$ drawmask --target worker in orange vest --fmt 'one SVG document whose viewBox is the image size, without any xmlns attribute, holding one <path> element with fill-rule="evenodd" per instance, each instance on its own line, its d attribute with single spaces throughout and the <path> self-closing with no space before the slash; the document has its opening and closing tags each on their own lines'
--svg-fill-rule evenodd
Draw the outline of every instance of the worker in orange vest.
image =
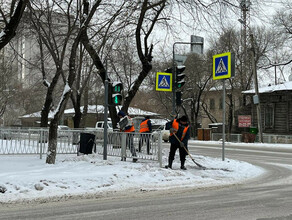
<svg viewBox="0 0 292 220">
<path fill-rule="evenodd" d="M 130 150 L 132 154 L 133 160 L 133 162 L 135 162 L 139 159 L 137 159 L 136 150 L 134 146 L 134 133 L 135 131 L 134 124 L 131 118 L 122 111 L 119 111 L 118 114 L 119 119 L 120 117 L 120 121 L 127 121 L 126 125 L 125 126 L 120 128 L 121 131 L 127 133 L 127 141 L 126 139 L 127 146 Z"/>
<path fill-rule="evenodd" d="M 139 148 L 139 152 L 141 152 L 142 144 L 143 146 L 144 140 L 147 144 L 147 154 L 150 155 L 150 140 L 152 129 L 152 124 L 150 118 L 150 116 L 145 116 L 144 120 L 140 123 L 140 133 Z"/>
<path fill-rule="evenodd" d="M 190 132 L 187 115 L 186 117 L 185 115 L 178 119 L 174 119 L 173 121 L 167 123 L 165 128 L 170 130 L 170 135 L 169 140 L 171 144 L 170 149 L 168 161 L 168 165 L 165 166 L 165 168 L 171 168 L 172 170 L 172 164 L 175 157 L 176 150 L 179 149 L 180 159 L 181 163 L 181 167 L 179 167 L 183 170 L 186 170 L 185 163 L 185 159 L 187 154 L 186 150 L 182 147 L 181 146 L 181 142 L 183 143 L 186 148 L 187 148 L 188 140 L 190 137 Z M 173 135 L 176 134 L 177 138 Z M 180 142 L 176 139 L 179 138 Z"/>
</svg>

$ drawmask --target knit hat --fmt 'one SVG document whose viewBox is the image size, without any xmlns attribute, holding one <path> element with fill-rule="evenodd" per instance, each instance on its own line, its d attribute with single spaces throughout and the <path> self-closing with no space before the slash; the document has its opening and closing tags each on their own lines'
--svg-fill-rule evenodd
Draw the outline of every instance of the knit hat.
<svg viewBox="0 0 292 220">
<path fill-rule="evenodd" d="M 188 117 L 185 115 L 184 115 L 180 117 L 180 121 L 184 122 L 188 122 Z"/>
<path fill-rule="evenodd" d="M 118 117 L 119 116 L 125 117 L 126 115 L 123 111 L 119 111 L 118 113 Z"/>
</svg>

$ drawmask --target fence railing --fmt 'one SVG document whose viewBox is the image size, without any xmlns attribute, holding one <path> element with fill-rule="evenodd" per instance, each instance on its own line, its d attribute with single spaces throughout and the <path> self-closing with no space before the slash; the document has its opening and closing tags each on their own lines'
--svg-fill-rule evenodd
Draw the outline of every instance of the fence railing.
<svg viewBox="0 0 292 220">
<path fill-rule="evenodd" d="M 292 144 L 292 135 L 281 135 L 267 134 L 263 134 L 263 142 L 266 143 L 270 143 L 287 144 Z M 242 134 L 230 134 L 230 138 L 228 141 L 231 142 L 242 142 Z M 212 136 L 211 140 L 216 141 L 222 139 L 222 133 L 212 133 L 211 138 Z M 257 134 L 255 137 L 255 142 L 259 142 L 259 137 Z M 225 135 L 226 141 L 228 137 L 228 134 L 225 134 Z"/>
<path fill-rule="evenodd" d="M 157 131 L 148 134 L 132 133 L 126 133 L 113 131 L 109 131 L 108 134 L 107 155 L 120 157 L 124 160 L 126 158 L 132 158 L 150 160 L 158 161 L 161 165 L 161 149 L 162 141 L 161 132 Z M 39 154 L 40 158 L 47 153 L 48 147 L 49 130 L 42 128 L 0 128 L 0 155 L 9 154 Z M 92 129 L 71 129 L 69 130 L 58 130 L 57 143 L 57 154 L 77 154 L 80 149 L 80 143 L 81 133 L 89 133 L 95 135 L 96 152 L 102 155 L 104 150 L 103 141 L 104 134 L 102 130 Z"/>
</svg>

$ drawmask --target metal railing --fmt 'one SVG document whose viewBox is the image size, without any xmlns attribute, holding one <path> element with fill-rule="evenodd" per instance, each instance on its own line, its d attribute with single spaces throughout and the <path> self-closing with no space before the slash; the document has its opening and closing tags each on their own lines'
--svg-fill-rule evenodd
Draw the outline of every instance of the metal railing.
<svg viewBox="0 0 292 220">
<path fill-rule="evenodd" d="M 266 143 L 286 144 L 292 144 L 292 135 L 283 135 L 269 134 L 265 134 L 264 132 L 263 137 L 263 142 Z M 228 140 L 229 142 L 233 142 L 237 143 L 242 142 L 242 134 L 230 134 L 230 140 Z M 222 139 L 222 133 L 212 133 L 212 137 L 211 140 L 216 141 Z M 258 135 L 256 135 L 255 140 L 255 142 L 259 142 L 259 138 Z M 227 133 L 225 136 L 226 140 L 227 140 Z"/>
<path fill-rule="evenodd" d="M 107 155 L 121 157 L 124 161 L 124 158 L 132 158 L 150 160 L 158 161 L 161 166 L 161 153 L 162 139 L 160 130 L 146 135 L 138 133 L 126 133 L 113 131 L 109 131 L 108 134 Z M 39 154 L 40 158 L 47 153 L 48 147 L 49 130 L 42 128 L 0 128 L 0 155 L 13 154 Z M 90 133 L 95 135 L 95 147 L 97 153 L 102 154 L 104 149 L 103 144 L 103 131 L 92 128 L 93 129 L 82 129 L 58 130 L 57 143 L 57 154 L 77 154 L 78 149 L 85 146 L 80 146 L 80 141 L 81 133 Z"/>
</svg>

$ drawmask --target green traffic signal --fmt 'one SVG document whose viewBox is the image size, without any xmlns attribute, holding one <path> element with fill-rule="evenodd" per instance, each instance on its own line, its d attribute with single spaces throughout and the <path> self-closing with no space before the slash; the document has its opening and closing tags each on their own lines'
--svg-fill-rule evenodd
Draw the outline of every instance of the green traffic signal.
<svg viewBox="0 0 292 220">
<path fill-rule="evenodd" d="M 123 88 L 123 84 L 120 82 L 116 82 L 111 84 L 111 98 L 110 103 L 114 105 L 121 105 L 123 100 L 122 93 L 121 95 Z"/>
<path fill-rule="evenodd" d="M 118 94 L 115 94 L 113 98 L 113 103 L 116 105 L 121 105 L 122 103 L 122 95 Z"/>
<path fill-rule="evenodd" d="M 175 82 L 176 88 L 180 89 L 181 88 L 182 88 L 185 83 L 184 77 L 185 79 L 185 74 L 182 72 L 185 70 L 185 66 L 181 65 L 182 66 L 177 66 L 176 69 L 176 84 Z"/>
<path fill-rule="evenodd" d="M 114 91 L 117 92 L 121 92 L 121 86 L 120 85 L 116 85 L 114 88 Z"/>
</svg>

